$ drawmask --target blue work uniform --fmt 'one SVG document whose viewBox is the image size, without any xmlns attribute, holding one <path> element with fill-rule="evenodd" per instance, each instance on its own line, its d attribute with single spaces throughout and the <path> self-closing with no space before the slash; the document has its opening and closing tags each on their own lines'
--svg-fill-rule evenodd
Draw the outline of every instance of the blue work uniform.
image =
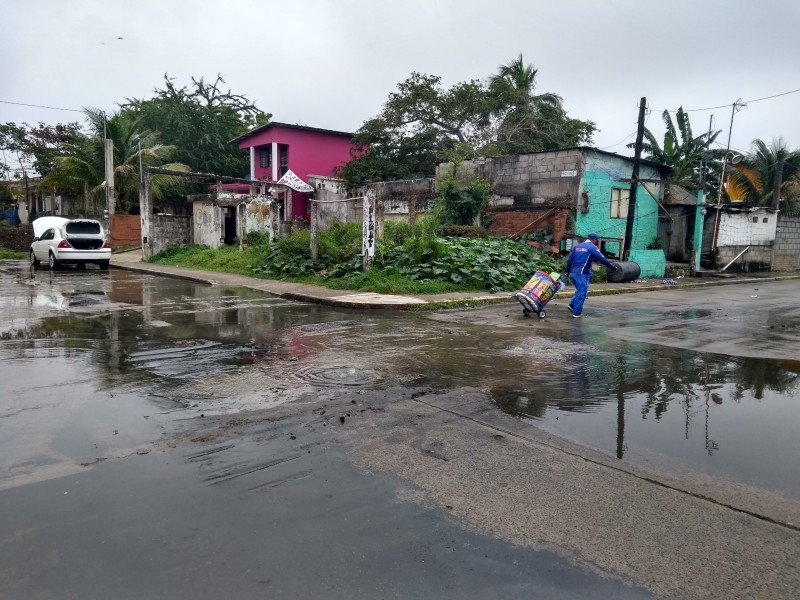
<svg viewBox="0 0 800 600">
<path fill-rule="evenodd" d="M 594 260 L 614 271 L 614 265 L 605 258 L 590 239 L 574 246 L 568 257 L 566 269 L 576 289 L 575 293 L 570 303 L 570 307 L 574 315 L 581 315 L 585 299 L 587 294 L 592 271 L 591 267 Z"/>
</svg>

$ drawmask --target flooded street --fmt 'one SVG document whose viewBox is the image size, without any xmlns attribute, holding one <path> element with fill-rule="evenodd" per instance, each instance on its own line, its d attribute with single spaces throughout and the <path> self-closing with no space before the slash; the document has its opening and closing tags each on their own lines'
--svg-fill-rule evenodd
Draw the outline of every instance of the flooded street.
<svg viewBox="0 0 800 600">
<path fill-rule="evenodd" d="M 68 589 L 76 597 L 106 596 L 127 569 L 140 572 L 160 563 L 152 588 L 138 582 L 118 598 L 151 597 L 189 577 L 186 597 L 252 597 L 270 588 L 274 597 L 530 597 L 538 591 L 548 598 L 711 597 L 723 578 L 737 591 L 751 586 L 776 599 L 797 578 L 784 573 L 762 582 L 769 565 L 798 553 L 800 514 L 800 401 L 799 280 L 589 298 L 585 319 L 570 319 L 561 300 L 552 302 L 547 320 L 524 318 L 516 303 L 434 312 L 341 309 L 288 301 L 246 288 L 228 288 L 124 271 L 33 271 L 24 262 L 0 262 L 0 499 L 11 508 L 0 520 L 3 549 L 18 557 L 0 572 L 0 597 L 49 597 L 62 569 L 82 570 L 61 548 L 68 538 L 90 555 L 96 543 L 77 522 L 49 521 L 49 532 L 34 525 L 45 514 L 97 514 L 86 526 L 111 528 L 103 540 L 116 549 L 114 565 L 92 558 L 92 575 L 77 576 Z M 694 560 L 691 552 L 658 575 L 646 571 L 647 562 L 675 551 L 694 536 L 719 545 L 689 594 L 682 573 Z M 356 567 L 321 550 L 320 543 L 338 545 Z M 22 560 L 38 552 L 49 578 Z M 632 526 L 626 502 L 635 503 L 641 522 Z M 579 486 L 599 486 L 588 506 Z M 130 548 L 122 541 L 139 526 L 143 533 Z M 750 561 L 741 581 L 729 581 L 742 568 L 732 561 Z M 571 504 L 567 518 L 547 508 Z M 297 565 L 310 555 L 315 575 Z M 138 500 L 121 514 L 126 492 Z M 228 565 L 236 556 L 236 588 Z M 215 547 L 227 560 L 214 563 Z M 331 580 L 338 592 L 325 596 Z"/>
</svg>

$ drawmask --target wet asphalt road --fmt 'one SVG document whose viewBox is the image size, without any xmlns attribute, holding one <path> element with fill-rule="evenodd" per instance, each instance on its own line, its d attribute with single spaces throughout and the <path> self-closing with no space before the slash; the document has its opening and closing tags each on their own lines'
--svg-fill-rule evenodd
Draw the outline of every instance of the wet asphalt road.
<svg viewBox="0 0 800 600">
<path fill-rule="evenodd" d="M 291 303 L 257 293 L 116 271 L 49 273 L 6 262 L 1 269 L 3 310 L 0 373 L 0 544 L 0 598 L 65 598 L 534 598 L 758 597 L 780 599 L 796 589 L 800 536 L 797 530 L 796 448 L 790 435 L 776 434 L 764 452 L 776 465 L 766 474 L 756 451 L 747 470 L 697 457 L 723 455 L 733 445 L 723 434 L 715 454 L 691 449 L 703 435 L 688 435 L 686 448 L 672 452 L 670 438 L 648 444 L 638 441 L 654 437 L 633 418 L 649 401 L 643 380 L 668 377 L 632 361 L 642 347 L 655 347 L 656 364 L 673 364 L 675 351 L 691 353 L 678 362 L 688 385 L 669 390 L 657 423 L 673 429 L 666 415 L 682 414 L 695 429 L 705 421 L 702 385 L 716 395 L 712 424 L 738 422 L 736 407 L 753 404 L 758 386 L 776 408 L 758 414 L 771 430 L 794 415 L 792 365 L 796 343 L 798 282 L 771 284 L 767 293 L 727 286 L 677 299 L 672 292 L 589 299 L 587 319 L 577 323 L 555 311 L 545 322 L 523 319 L 509 305 L 427 314 L 362 312 Z M 628 360 L 624 391 L 599 376 L 619 354 Z M 754 384 L 735 380 L 747 358 L 747 369 L 779 373 Z M 763 312 L 735 308 L 761 292 Z M 576 358 L 575 350 L 587 382 L 563 366 Z M 713 375 L 702 381 L 695 363 L 710 364 Z M 679 400 L 697 393 L 697 406 Z M 620 442 L 620 414 L 628 419 Z"/>
</svg>

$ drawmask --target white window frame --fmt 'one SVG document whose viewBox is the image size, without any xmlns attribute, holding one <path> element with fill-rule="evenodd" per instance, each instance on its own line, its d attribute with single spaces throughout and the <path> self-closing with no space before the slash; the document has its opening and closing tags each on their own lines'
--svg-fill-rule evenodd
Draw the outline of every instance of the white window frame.
<svg viewBox="0 0 800 600">
<path fill-rule="evenodd" d="M 630 188 L 611 188 L 610 214 L 610 218 L 615 218 L 626 219 L 628 214 L 629 201 L 630 197 Z"/>
</svg>

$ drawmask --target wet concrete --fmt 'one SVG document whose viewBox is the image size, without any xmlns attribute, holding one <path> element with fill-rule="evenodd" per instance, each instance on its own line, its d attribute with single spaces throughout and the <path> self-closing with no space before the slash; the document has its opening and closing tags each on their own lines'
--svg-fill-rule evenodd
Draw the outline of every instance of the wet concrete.
<svg viewBox="0 0 800 600">
<path fill-rule="evenodd" d="M 587 319 L 573 321 L 555 301 L 544 321 L 523 318 L 516 304 L 422 314 L 336 309 L 293 302 L 247 290 L 116 271 L 34 272 L 18 263 L 4 263 L 0 299 L 6 313 L 0 343 L 0 393 L 4 399 L 0 421 L 0 498 L 13 509 L 2 520 L 3 545 L 21 557 L 2 571 L 3 586 L 19 597 L 48 596 L 42 567 L 22 560 L 33 551 L 48 556 L 49 569 L 74 571 L 74 595 L 112 587 L 149 564 L 150 581 L 129 588 L 142 593 L 170 589 L 169 597 L 218 597 L 226 583 L 234 596 L 255 597 L 274 581 L 273 597 L 393 597 L 647 597 L 642 585 L 660 597 L 780 597 L 798 583 L 797 572 L 786 568 L 800 553 L 795 436 L 791 435 L 797 372 L 789 356 L 797 320 L 793 301 L 799 282 L 765 283 L 765 313 L 753 312 L 752 292 L 736 286 L 682 295 L 659 293 L 589 299 Z M 88 549 L 72 562 L 64 544 L 72 537 Z M 101 536 L 118 544 L 105 556 L 91 556 Z M 190 544 L 186 533 L 190 521 L 208 529 Z M 757 333 L 772 326 L 784 330 L 765 345 Z M 79 532 L 93 510 L 100 515 L 86 535 Z M 314 559 L 300 571 L 296 564 L 304 552 Z M 77 493 L 82 501 L 65 506 L 64 498 Z M 716 354 L 721 338 L 733 350 Z M 33 497 L 37 509 L 24 512 Z"/>
<path fill-rule="evenodd" d="M 0 528 L 4 533 L 4 546 L 15 551 L 4 559 L 0 584 L 4 598 L 209 598 L 517 598 L 645 598 L 650 596 L 586 568 L 577 567 L 556 553 L 515 546 L 492 536 L 468 531 L 447 509 L 399 499 L 398 482 L 389 477 L 358 471 L 340 449 L 296 443 L 291 443 L 288 425 L 255 428 L 244 440 L 190 447 L 99 465 L 91 471 L 4 492 Z"/>
</svg>

